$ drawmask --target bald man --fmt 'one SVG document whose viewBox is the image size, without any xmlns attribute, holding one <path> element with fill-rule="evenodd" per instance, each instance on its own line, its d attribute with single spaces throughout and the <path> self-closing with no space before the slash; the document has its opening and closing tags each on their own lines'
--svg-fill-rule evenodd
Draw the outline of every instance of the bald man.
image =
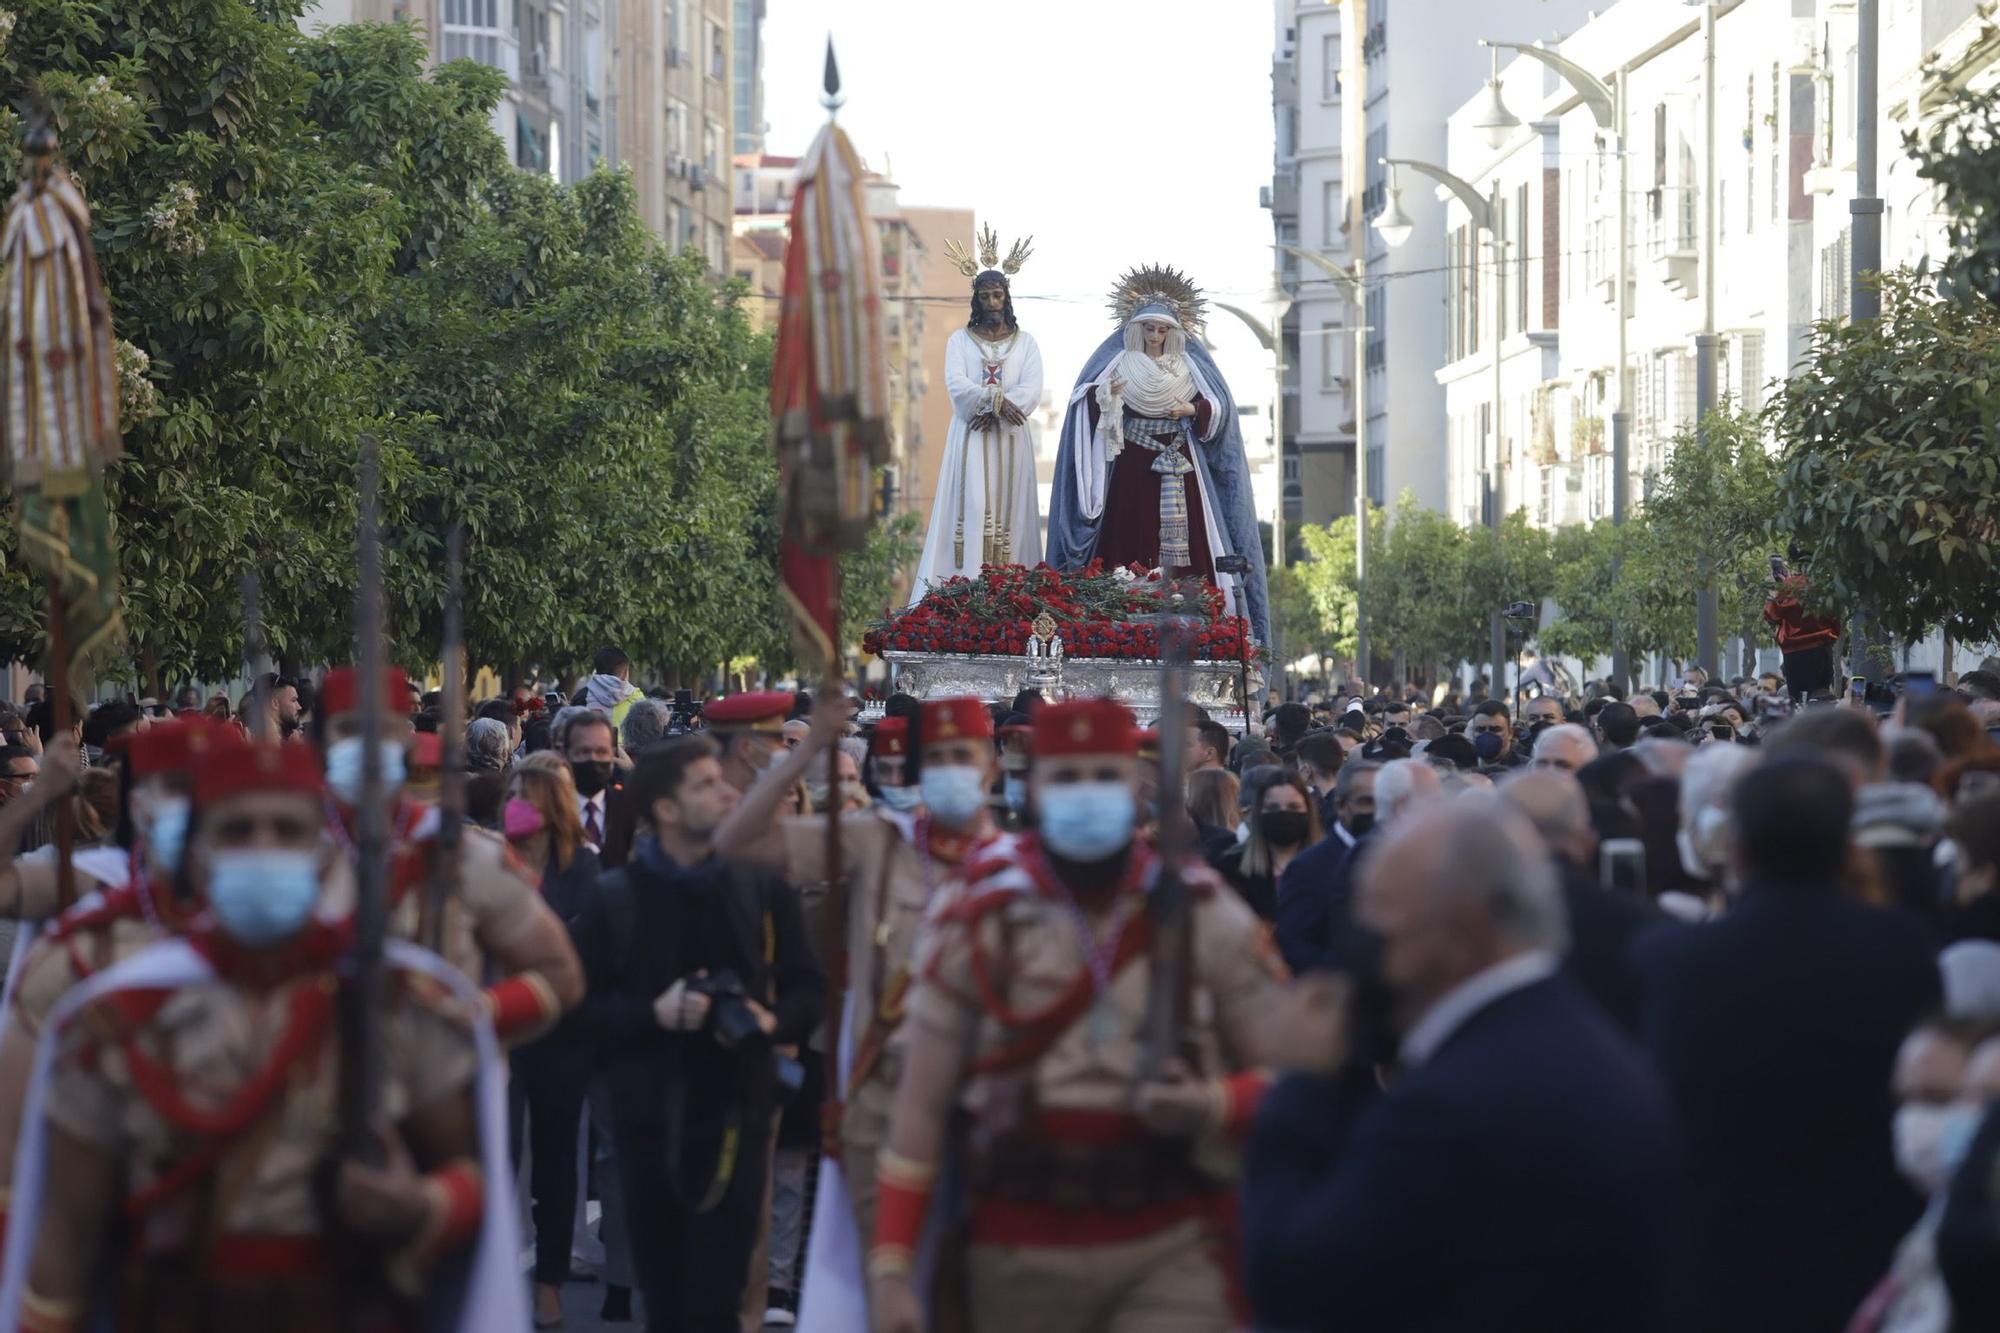
<svg viewBox="0 0 2000 1333">
<path fill-rule="evenodd" d="M 1558 769 L 1537 767 L 1502 784 L 1499 796 L 1527 820 L 1548 850 L 1556 866 L 1571 930 L 1562 970 L 1620 1028 L 1635 1039 L 1640 1035 L 1640 991 L 1638 975 L 1628 956 L 1632 940 L 1648 923 L 1665 918 L 1628 896 L 1614 894 L 1600 884 L 1594 871 L 1598 844 L 1586 797 L 1575 777 Z"/>
<path fill-rule="evenodd" d="M 1362 871 L 1355 912 L 1381 939 L 1382 977 L 1394 993 L 1403 1056 L 1388 1087 L 1363 1105 L 1353 1082 L 1335 1077 L 1346 1058 L 1351 1026 L 1345 989 L 1336 978 L 1303 978 L 1273 1017 L 1281 1064 L 1295 1071 L 1267 1095 L 1248 1157 L 1243 1202 L 1248 1284 L 1259 1327 L 1483 1330 L 1496 1333 L 1660 1328 L 1680 1165 L 1664 1091 L 1643 1058 L 1558 973 L 1565 926 L 1559 882 L 1537 837 L 1505 802 L 1472 794 L 1445 804 L 1421 805 L 1384 835 Z"/>
</svg>

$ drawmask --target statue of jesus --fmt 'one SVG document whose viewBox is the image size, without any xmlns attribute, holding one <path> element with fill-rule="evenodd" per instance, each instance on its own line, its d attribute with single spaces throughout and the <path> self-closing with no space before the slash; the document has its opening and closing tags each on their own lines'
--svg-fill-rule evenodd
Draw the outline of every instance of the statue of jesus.
<svg viewBox="0 0 2000 1333">
<path fill-rule="evenodd" d="M 945 353 L 944 384 L 954 406 L 954 419 L 947 438 L 915 590 L 917 597 L 945 578 L 976 575 L 985 564 L 1033 564 L 1042 557 L 1035 465 L 1037 433 L 1027 417 L 1039 404 L 1043 389 L 1041 357 L 1035 339 L 1020 327 L 1012 305 L 1010 278 L 1028 257 L 1028 242 L 1017 243 L 999 268 L 998 246 L 989 227 L 981 233 L 983 272 L 965 250 L 947 242 L 947 250 L 974 281 L 970 320 L 950 337 Z"/>
</svg>

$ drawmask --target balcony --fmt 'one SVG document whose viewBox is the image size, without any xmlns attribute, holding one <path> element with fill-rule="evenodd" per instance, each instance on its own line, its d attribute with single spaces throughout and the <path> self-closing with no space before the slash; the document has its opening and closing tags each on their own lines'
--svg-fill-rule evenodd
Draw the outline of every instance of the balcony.
<svg viewBox="0 0 2000 1333">
<path fill-rule="evenodd" d="M 1667 187 L 1648 191 L 1642 203 L 1648 259 L 1657 278 L 1669 289 L 1685 299 L 1693 299 L 1699 292 L 1698 192 L 1692 187 Z"/>
<path fill-rule="evenodd" d="M 1260 189 L 1260 203 L 1271 210 L 1275 218 L 1296 218 L 1299 211 L 1299 187 L 1295 173 L 1286 172 L 1275 177 L 1271 185 Z"/>
</svg>

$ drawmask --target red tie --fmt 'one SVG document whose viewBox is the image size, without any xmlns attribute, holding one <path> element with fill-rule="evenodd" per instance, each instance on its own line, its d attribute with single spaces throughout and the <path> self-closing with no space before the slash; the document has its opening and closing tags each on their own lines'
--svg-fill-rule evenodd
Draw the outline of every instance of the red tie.
<svg viewBox="0 0 2000 1333">
<path fill-rule="evenodd" d="M 586 801 L 584 825 L 584 838 L 592 847 L 601 849 L 602 841 L 602 830 L 598 818 L 595 799 Z"/>
</svg>

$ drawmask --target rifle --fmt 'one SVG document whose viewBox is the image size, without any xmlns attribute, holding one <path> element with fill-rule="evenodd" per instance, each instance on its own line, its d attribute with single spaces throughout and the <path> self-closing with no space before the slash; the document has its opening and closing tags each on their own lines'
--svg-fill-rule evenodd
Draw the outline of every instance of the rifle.
<svg viewBox="0 0 2000 1333">
<path fill-rule="evenodd" d="M 466 804 L 465 743 L 465 683 L 462 576 L 464 535 L 463 524 L 454 524 L 448 532 L 446 560 L 446 593 L 443 624 L 442 763 L 439 786 L 439 827 L 429 871 L 420 937 L 426 948 L 440 951 L 446 906 L 457 893 L 460 868 L 460 851 Z"/>
<path fill-rule="evenodd" d="M 1192 646 L 1189 619 L 1172 612 L 1159 620 L 1162 665 L 1157 729 L 1160 735 L 1156 838 L 1160 870 L 1147 902 L 1153 925 L 1144 1039 L 1137 1072 L 1140 1083 L 1157 1080 L 1168 1062 L 1177 1056 L 1187 1021 L 1190 930 L 1188 893 L 1181 869 L 1194 844 L 1193 829 L 1185 808 L 1184 789 L 1187 720 L 1185 707 Z"/>
<path fill-rule="evenodd" d="M 357 861 L 353 943 L 341 963 L 338 1013 L 341 1043 L 339 1122 L 343 1152 L 373 1165 L 382 1162 L 382 1149 L 371 1128 L 379 1107 L 383 1055 L 379 1008 L 383 991 L 382 958 L 385 934 L 388 842 L 384 784 L 376 728 L 383 706 L 384 671 L 382 565 L 379 523 L 379 446 L 374 436 L 363 434 L 359 443 L 357 535 L 359 582 L 356 609 L 359 681 L 358 702 L 365 738 L 355 836 Z"/>
</svg>

